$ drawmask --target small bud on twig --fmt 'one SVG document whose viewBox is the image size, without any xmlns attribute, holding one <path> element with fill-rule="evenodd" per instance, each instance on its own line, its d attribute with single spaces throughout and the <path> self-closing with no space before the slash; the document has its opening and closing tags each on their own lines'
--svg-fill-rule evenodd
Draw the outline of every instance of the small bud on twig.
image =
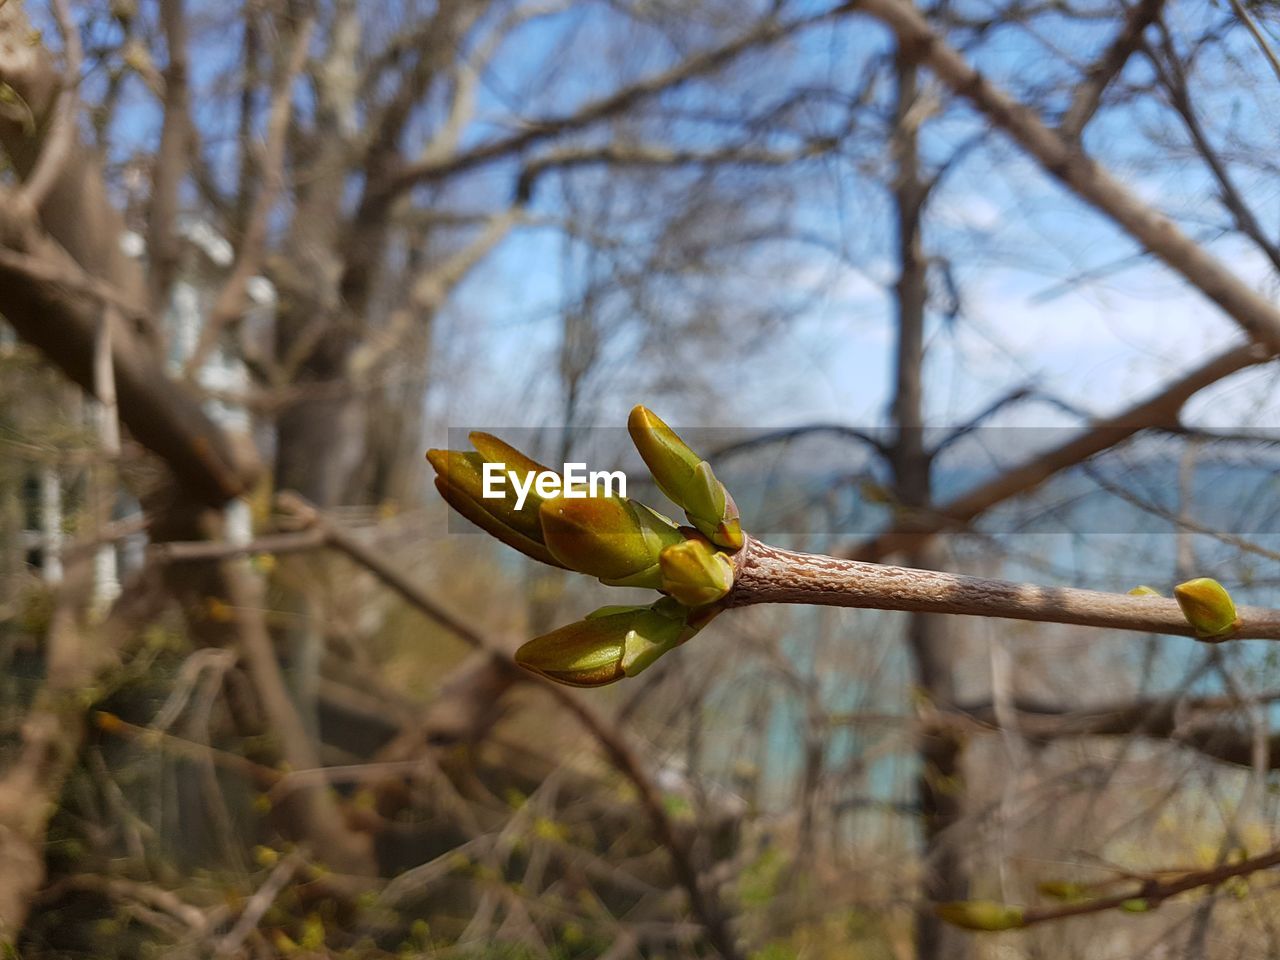
<svg viewBox="0 0 1280 960">
<path fill-rule="evenodd" d="M 1228 592 L 1219 582 L 1210 578 L 1198 578 L 1177 585 L 1174 589 L 1176 599 L 1186 619 L 1195 630 L 1198 637 L 1205 639 L 1221 639 L 1230 635 L 1239 625 L 1235 606 Z"/>
</svg>

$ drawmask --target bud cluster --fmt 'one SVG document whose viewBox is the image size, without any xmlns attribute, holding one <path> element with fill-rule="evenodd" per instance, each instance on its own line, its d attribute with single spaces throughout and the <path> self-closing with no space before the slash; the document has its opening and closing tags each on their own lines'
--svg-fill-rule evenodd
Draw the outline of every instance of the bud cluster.
<svg viewBox="0 0 1280 960">
<path fill-rule="evenodd" d="M 730 556 L 745 544 L 736 504 L 707 461 L 698 457 L 671 428 L 645 407 L 636 406 L 628 421 L 629 434 L 662 492 L 683 510 L 691 526 L 680 526 L 648 506 L 621 496 L 544 496 L 545 486 L 531 481 L 551 471 L 494 436 L 479 432 L 469 435 L 474 451 L 431 450 L 426 455 L 436 473 L 435 485 L 446 501 L 461 515 L 509 546 L 540 562 L 596 577 L 607 585 L 656 589 L 665 595 L 650 606 L 605 607 L 574 623 L 523 644 L 515 658 L 521 666 L 554 681 L 577 686 L 599 686 L 639 673 L 667 651 L 688 640 L 718 612 L 734 581 L 734 566 Z M 510 495 L 486 495 L 485 478 L 496 466 L 511 475 Z"/>
</svg>

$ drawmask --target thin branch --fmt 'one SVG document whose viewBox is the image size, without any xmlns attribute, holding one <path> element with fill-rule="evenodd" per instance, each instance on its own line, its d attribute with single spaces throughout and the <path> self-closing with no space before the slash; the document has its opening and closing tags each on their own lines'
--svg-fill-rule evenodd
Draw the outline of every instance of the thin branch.
<svg viewBox="0 0 1280 960">
<path fill-rule="evenodd" d="M 486 639 L 415 585 L 385 558 L 327 519 L 319 510 L 295 493 L 285 492 L 277 496 L 277 506 L 292 517 L 322 532 L 330 545 L 381 580 L 407 603 L 475 649 L 487 653 L 499 668 L 542 690 L 577 718 L 586 733 L 600 746 L 617 770 L 631 783 L 650 822 L 655 838 L 669 855 L 674 872 L 689 901 L 691 912 L 702 924 L 711 945 L 726 960 L 738 960 L 742 957 L 714 891 L 702 885 L 689 845 L 668 815 L 662 796 L 624 735 L 572 692 L 549 681 L 520 670 L 509 655 L 493 647 Z"/>
<path fill-rule="evenodd" d="M 1086 431 L 936 508 L 917 519 L 912 529 L 887 531 L 860 545 L 839 551 L 841 555 L 866 560 L 875 560 L 912 548 L 939 532 L 961 529 L 992 507 L 1035 488 L 1051 477 L 1129 439 L 1143 430 L 1176 425 L 1179 413 L 1187 401 L 1198 392 L 1237 372 L 1270 360 L 1273 356 L 1269 350 L 1252 345 L 1236 347 L 1214 357 L 1170 383 L 1153 395 L 1114 415 L 1099 420 Z"/>
<path fill-rule="evenodd" d="M 391 178 L 384 189 L 388 196 L 395 196 L 424 182 L 433 181 L 514 155 L 551 137 L 580 130 L 617 115 L 646 100 L 720 69 L 745 52 L 765 46 L 806 29 L 842 17 L 859 5 L 855 2 L 790 21 L 767 18 L 722 45 L 691 56 L 674 66 L 642 79 L 610 94 L 587 103 L 569 115 L 529 120 L 519 132 L 487 142 L 443 159 L 430 158 L 408 165 Z"/>
<path fill-rule="evenodd" d="M 267 535 L 243 544 L 210 541 L 166 542 L 152 544 L 148 551 L 160 562 L 167 563 L 212 561 L 257 554 L 270 554 L 277 555 L 315 550 L 324 546 L 324 537 L 315 531 L 307 530 L 301 532 Z"/>
<path fill-rule="evenodd" d="M 1280 309 L 1188 236 L 1169 217 L 1144 202 L 1075 144 L 1050 128 L 1031 108 L 1016 100 L 972 67 L 962 54 L 946 42 L 917 8 L 904 0 L 861 0 L 856 7 L 881 21 L 897 35 L 900 46 L 928 66 L 939 79 L 1022 146 L 1044 170 L 1117 225 L 1216 304 L 1256 340 L 1280 350 Z"/>
<path fill-rule="evenodd" d="M 17 199 L 31 211 L 39 210 L 62 173 L 75 141 L 80 71 L 83 56 L 79 33 L 66 0 L 51 0 L 51 5 L 63 42 L 66 61 L 62 79 L 62 88 L 56 104 L 52 124 L 31 174 L 21 186 Z"/>
<path fill-rule="evenodd" d="M 278 862 L 264 883 L 249 900 L 237 923 L 217 944 L 216 955 L 220 957 L 230 956 L 236 953 L 257 927 L 276 899 L 296 874 L 306 864 L 306 850 L 299 849 L 291 852 Z"/>
<path fill-rule="evenodd" d="M 786 151 L 762 149 L 745 145 L 734 145 L 708 150 L 681 148 L 655 144 L 607 144 L 590 147 L 569 146 L 555 150 L 526 162 L 518 178 L 515 194 L 518 201 L 527 202 L 531 199 L 538 180 L 547 172 L 587 166 L 638 167 L 664 167 L 729 165 L 745 167 L 782 167 L 829 152 L 839 141 L 839 137 L 813 138 L 795 149 Z"/>
<path fill-rule="evenodd" d="M 1078 140 L 1100 106 L 1105 91 L 1120 73 L 1141 44 L 1143 32 L 1161 15 L 1165 0 L 1141 0 L 1128 13 L 1123 27 L 1101 56 L 1088 70 L 1085 77 L 1075 90 L 1071 103 L 1058 127 L 1059 134 L 1070 140 Z"/>
<path fill-rule="evenodd" d="M 843 559 L 784 550 L 748 537 L 746 546 L 734 557 L 738 574 L 725 605 L 735 607 L 766 603 L 793 603 L 914 612 L 954 614 L 1063 624 L 1196 637 L 1175 599 L 1117 594 L 1066 587 L 1049 587 Z M 1252 607 L 1238 608 L 1239 626 L 1228 636 L 1220 639 L 1280 639 L 1280 610 Z"/>
<path fill-rule="evenodd" d="M 220 290 L 211 312 L 202 327 L 197 345 L 184 365 L 184 377 L 191 379 L 206 362 L 224 328 L 243 314 L 248 282 L 261 267 L 271 215 L 284 184 L 284 172 L 286 137 L 292 112 L 294 82 L 304 67 L 315 22 L 310 15 L 298 26 L 290 53 L 276 80 L 272 95 L 258 189 L 231 273 Z"/>
<path fill-rule="evenodd" d="M 884 441 L 869 432 L 857 428 L 839 424 L 808 424 L 767 432 L 724 444 L 712 452 L 709 458 L 714 461 L 733 456 L 762 447 L 778 443 L 787 443 L 798 438 L 816 435 L 829 435 L 863 444 L 882 457 L 887 456 L 887 448 Z"/>
<path fill-rule="evenodd" d="M 1277 78 L 1280 79 L 1280 58 L 1255 20 L 1240 0 L 1229 0 L 1233 10 L 1245 25 L 1262 53 L 1270 65 Z"/>
<path fill-rule="evenodd" d="M 1017 929 L 1066 918 L 1094 914 L 1133 905 L 1140 900 L 1143 911 L 1154 909 L 1167 900 L 1179 894 L 1204 887 L 1215 887 L 1236 877 L 1244 877 L 1265 870 L 1280 866 L 1280 847 L 1258 856 L 1208 869 L 1180 873 L 1169 879 L 1152 878 L 1125 892 L 1054 907 L 1034 907 L 1025 909 Z"/>
<path fill-rule="evenodd" d="M 1148 57 L 1168 95 L 1174 110 L 1182 120 L 1194 147 L 1218 183 L 1220 199 L 1232 217 L 1238 230 L 1252 240 L 1263 252 L 1276 270 L 1280 271 L 1280 248 L 1267 234 L 1236 184 L 1227 166 L 1212 145 L 1191 99 L 1188 81 L 1169 31 L 1162 26 L 1160 46 L 1167 62 L 1162 62 L 1151 50 Z"/>
<path fill-rule="evenodd" d="M 163 123 L 155 160 L 147 219 L 147 244 L 150 266 L 148 281 L 150 309 L 162 313 L 181 258 L 181 240 L 177 231 L 181 186 L 188 170 L 189 142 L 193 127 L 190 111 L 188 77 L 188 28 L 185 0 L 160 0 L 159 14 L 167 48 L 167 61 L 163 76 Z"/>
</svg>

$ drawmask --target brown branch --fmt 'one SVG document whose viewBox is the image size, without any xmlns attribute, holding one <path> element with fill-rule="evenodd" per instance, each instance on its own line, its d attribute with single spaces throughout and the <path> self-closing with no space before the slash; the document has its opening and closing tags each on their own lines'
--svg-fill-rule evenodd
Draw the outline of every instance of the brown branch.
<svg viewBox="0 0 1280 960">
<path fill-rule="evenodd" d="M 1070 140 L 1078 140 L 1099 107 L 1106 90 L 1141 45 L 1143 32 L 1161 15 L 1165 0 L 1141 0 L 1129 12 L 1122 28 L 1100 58 L 1089 68 L 1084 79 L 1075 90 L 1072 101 L 1058 127 L 1059 134 Z"/>
<path fill-rule="evenodd" d="M 280 745 L 281 756 L 293 770 L 321 768 L 319 752 L 294 703 L 285 681 L 265 619 L 265 590 L 261 579 L 248 565 L 248 559 L 241 558 L 223 561 L 223 577 L 238 625 L 241 653 L 265 715 Z M 324 786 L 301 786 L 289 796 L 296 810 L 300 832 L 323 849 L 325 860 L 343 873 L 365 874 L 373 872 L 374 860 L 371 837 L 350 828 L 342 816 L 333 793 Z"/>
<path fill-rule="evenodd" d="M 267 553 L 272 554 L 282 554 L 314 550 L 324 546 L 324 537 L 316 531 L 308 530 L 302 532 L 267 535 L 243 544 L 206 541 L 167 542 L 151 544 L 150 553 L 161 562 L 198 562 Z"/>
<path fill-rule="evenodd" d="M 192 129 L 188 89 L 187 20 L 184 0 L 160 0 L 159 14 L 167 48 L 167 62 L 163 74 L 163 119 L 160 140 L 155 158 L 147 217 L 147 244 L 149 259 L 149 307 L 154 312 L 163 312 L 181 257 L 181 242 L 176 225 L 179 213 L 181 185 L 187 173 L 189 154 L 188 142 Z"/>
<path fill-rule="evenodd" d="M 1079 737 L 1110 737 L 1134 735 L 1167 741 L 1188 748 L 1216 761 L 1244 767 L 1255 766 L 1255 739 L 1252 733 L 1226 722 L 1209 719 L 1207 715 L 1241 708 L 1247 704 L 1241 697 L 1186 698 L 1171 696 L 1074 709 L 1032 702 L 1015 701 L 1010 726 L 1029 741 L 1046 742 Z M 1006 729 L 990 702 L 942 708 L 922 720 L 923 728 L 956 733 L 995 732 Z M 1268 755 L 1264 764 L 1267 769 L 1280 769 L 1280 734 L 1273 734 L 1263 740 Z M 1249 698 L 1249 703 L 1260 704 L 1280 701 L 1280 693 L 1272 692 Z"/>
<path fill-rule="evenodd" d="M 1244 4 L 1239 0 L 1229 0 L 1232 9 L 1245 25 L 1254 41 L 1267 60 L 1274 74 L 1280 80 L 1280 58 Z"/>
<path fill-rule="evenodd" d="M 1066 624 L 1193 637 L 1195 633 L 1175 600 L 1150 596 L 1137 596 L 1063 587 L 1048 587 L 843 559 L 784 550 L 748 537 L 747 544 L 734 558 L 738 573 L 725 605 L 735 607 L 766 603 L 793 603 L 914 612 L 953 614 Z M 1280 639 L 1280 610 L 1252 607 L 1238 608 L 1239 626 L 1226 639 Z"/>
<path fill-rule="evenodd" d="M 232 447 L 230 440 L 206 415 L 196 399 L 168 377 L 132 323 L 114 324 L 111 344 L 120 419 L 139 442 L 157 454 L 192 495 L 211 505 L 219 505 L 246 490 L 256 470 L 250 450 Z M 88 393 L 95 390 L 95 359 L 102 306 L 98 299 L 64 287 L 59 278 L 79 276 L 83 271 L 48 237 L 32 237 L 15 257 L 0 254 L 0 308 L 13 328 Z M 30 270 L 32 261 L 45 267 Z M 0 231 L 4 219 L 0 210 Z"/>
<path fill-rule="evenodd" d="M 1034 112 L 985 78 L 929 24 L 924 15 L 906 0 L 860 0 L 857 8 L 880 20 L 897 35 L 900 46 L 928 66 L 940 80 L 1018 142 L 1049 173 L 1082 199 L 1126 231 L 1131 237 L 1217 304 L 1257 341 L 1280 350 L 1280 310 L 1267 298 L 1262 296 L 1185 233 L 1170 218 L 1146 204 L 1072 142 L 1053 130 Z"/>
<path fill-rule="evenodd" d="M 82 49 L 78 30 L 68 7 L 67 0 L 51 0 L 51 6 L 62 38 L 66 62 L 63 69 L 62 88 L 58 96 L 50 128 L 43 140 L 38 158 L 18 194 L 18 201 L 34 211 L 40 208 L 60 177 L 75 141 Z"/>
<path fill-rule="evenodd" d="M 710 150 L 674 147 L 655 144 L 608 144 L 592 147 L 564 147 L 530 159 L 524 165 L 517 182 L 516 197 L 522 203 L 531 199 L 538 180 L 548 172 L 588 166 L 635 167 L 662 167 L 730 165 L 746 167 L 781 167 L 817 156 L 831 149 L 838 141 L 837 137 L 813 139 L 792 150 L 771 150 L 742 145 L 727 146 Z"/>
<path fill-rule="evenodd" d="M 76 763 L 85 727 L 83 699 L 103 670 L 112 663 L 125 643 L 162 608 L 164 597 L 153 577 L 132 586 L 98 629 L 87 628 L 72 602 L 75 595 L 84 591 L 87 566 L 76 564 L 58 598 L 49 628 L 44 681 L 22 724 L 21 742 L 0 779 L 0 883 L 0 947 L 13 944 L 23 926 L 35 896 L 45 879 L 46 826 L 56 811 L 64 782 Z"/>
<path fill-rule="evenodd" d="M 547 693 L 555 702 L 575 716 L 587 734 L 600 746 L 616 769 L 631 783 L 647 816 L 657 841 L 668 852 L 676 878 L 687 895 L 691 911 L 703 926 L 709 943 L 726 960 L 738 960 L 741 955 L 715 892 L 703 886 L 688 844 L 668 815 L 660 792 L 624 735 L 569 690 L 519 669 L 509 655 L 492 646 L 484 637 L 420 589 L 395 566 L 328 519 L 303 498 L 289 491 L 277 496 L 277 506 L 287 514 L 322 532 L 331 546 L 373 574 L 410 605 L 472 647 L 489 655 L 497 668 Z"/>
<path fill-rule="evenodd" d="M 1168 63 L 1163 63 L 1152 51 L 1149 58 L 1161 83 L 1167 91 L 1171 105 L 1183 122 L 1194 147 L 1218 184 L 1220 199 L 1232 217 L 1238 230 L 1253 241 L 1265 255 L 1276 270 L 1280 271 L 1280 247 L 1267 234 L 1235 182 L 1227 166 L 1211 143 L 1191 98 L 1188 80 L 1168 30 L 1162 28 L 1160 47 Z"/>
<path fill-rule="evenodd" d="M 390 179 L 383 190 L 390 198 L 421 183 L 436 180 L 514 155 L 548 138 L 580 130 L 619 114 L 650 98 L 720 69 L 745 52 L 765 46 L 813 26 L 836 19 L 852 11 L 858 4 L 852 3 L 791 21 L 764 19 L 743 33 L 719 46 L 691 56 L 680 63 L 590 102 L 569 115 L 529 120 L 519 132 L 443 158 L 432 156 L 406 166 Z"/>
<path fill-rule="evenodd" d="M 292 112 L 294 82 L 304 67 L 315 22 L 313 17 L 307 17 L 296 31 L 291 50 L 275 81 L 269 113 L 258 190 L 252 204 L 236 260 L 214 303 L 210 314 L 202 326 L 196 347 L 184 365 L 183 376 L 189 380 L 206 362 L 224 328 L 238 319 L 243 314 L 248 281 L 261 269 L 270 218 L 283 187 L 286 137 Z"/>
<path fill-rule="evenodd" d="M 864 560 L 875 560 L 913 548 L 939 532 L 961 529 L 994 506 L 1034 489 L 1051 477 L 1129 439 L 1144 429 L 1176 425 L 1180 411 L 1187 401 L 1198 392 L 1237 372 L 1270 360 L 1273 352 L 1261 347 L 1246 345 L 1236 347 L 1214 357 L 1122 412 L 1099 420 L 1086 431 L 1056 447 L 931 510 L 917 521 L 913 529 L 887 531 L 860 545 L 840 551 L 841 555 Z"/>
<path fill-rule="evenodd" d="M 1018 929 L 1056 920 L 1102 912 L 1123 907 L 1144 900 L 1143 911 L 1156 908 L 1165 901 L 1179 894 L 1200 888 L 1217 886 L 1232 878 L 1248 876 L 1280 865 L 1280 847 L 1255 857 L 1209 869 L 1184 872 L 1169 879 L 1153 878 L 1126 892 L 1054 907 L 1033 907 L 1023 910 Z"/>
</svg>

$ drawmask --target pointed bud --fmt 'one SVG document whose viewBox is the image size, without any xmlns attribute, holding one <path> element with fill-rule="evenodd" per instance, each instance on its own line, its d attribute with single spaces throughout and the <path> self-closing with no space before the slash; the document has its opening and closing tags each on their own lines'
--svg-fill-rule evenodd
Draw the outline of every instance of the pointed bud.
<svg viewBox="0 0 1280 960">
<path fill-rule="evenodd" d="M 683 537 L 673 523 L 642 504 L 616 497 L 556 498 L 544 502 L 540 512 L 544 541 L 553 555 L 568 568 L 593 576 L 612 585 L 659 588 L 661 579 L 657 559 L 665 547 L 681 542 Z"/>
<path fill-rule="evenodd" d="M 663 605 L 661 601 L 650 607 L 606 607 L 589 614 L 587 618 L 530 641 L 517 650 L 514 658 L 520 666 L 560 683 L 576 686 L 601 686 L 641 672 L 663 654 L 688 638 L 694 632 L 687 629 L 685 612 L 676 605 Z"/>
<path fill-rule="evenodd" d="M 1140 585 L 1128 591 L 1128 594 L 1132 596 L 1142 596 L 1159 597 L 1162 595 L 1153 588 L 1146 585 Z"/>
<path fill-rule="evenodd" d="M 467 519 L 496 538 L 535 560 L 554 566 L 563 566 L 545 546 L 536 508 L 527 503 L 519 510 L 514 509 L 514 498 L 496 499 L 483 497 L 483 459 L 480 454 L 435 449 L 427 451 L 427 458 L 436 472 L 435 486 L 447 503 Z"/>
<path fill-rule="evenodd" d="M 940 919 L 955 926 L 974 931 L 998 931 L 1020 928 L 1024 922 L 1024 908 L 987 900 L 972 900 L 943 903 L 936 905 L 935 912 Z"/>
<path fill-rule="evenodd" d="M 695 536 L 664 549 L 660 555 L 661 589 L 683 605 L 689 607 L 699 607 L 716 602 L 729 593 L 734 582 L 734 568 L 727 555 L 717 550 L 710 541 L 700 536 Z"/>
<path fill-rule="evenodd" d="M 469 434 L 469 439 L 484 461 L 503 465 L 504 474 L 508 472 L 515 473 L 522 486 L 530 473 L 535 475 L 554 472 L 493 435 L 477 431 Z M 535 523 L 543 499 L 537 492 L 535 486 L 531 485 L 528 490 L 525 503 L 521 512 L 534 518 Z"/>
<path fill-rule="evenodd" d="M 1229 594 L 1221 584 L 1210 578 L 1198 578 L 1177 585 L 1174 589 L 1175 597 L 1186 619 L 1193 627 L 1197 636 L 1205 639 L 1224 638 L 1239 626 L 1235 606 Z"/>
<path fill-rule="evenodd" d="M 600 686 L 615 682 L 625 675 L 622 670 L 623 645 L 626 633 L 615 628 L 611 616 L 580 621 L 563 627 L 529 641 L 521 646 L 514 655 L 516 663 L 523 668 L 565 685 L 588 687 Z"/>
<path fill-rule="evenodd" d="M 1132 898 L 1122 901 L 1119 905 L 1119 910 L 1130 913 L 1144 913 L 1148 912 L 1152 909 L 1152 905 L 1150 901 L 1144 898 Z"/>
<path fill-rule="evenodd" d="M 734 551 L 740 549 L 744 542 L 737 508 L 724 486 L 715 476 L 710 464 L 703 460 L 666 424 L 651 411 L 641 405 L 632 410 L 628 420 L 628 429 L 633 442 L 657 484 L 664 494 L 683 509 L 693 525 L 716 544 Z"/>
</svg>

